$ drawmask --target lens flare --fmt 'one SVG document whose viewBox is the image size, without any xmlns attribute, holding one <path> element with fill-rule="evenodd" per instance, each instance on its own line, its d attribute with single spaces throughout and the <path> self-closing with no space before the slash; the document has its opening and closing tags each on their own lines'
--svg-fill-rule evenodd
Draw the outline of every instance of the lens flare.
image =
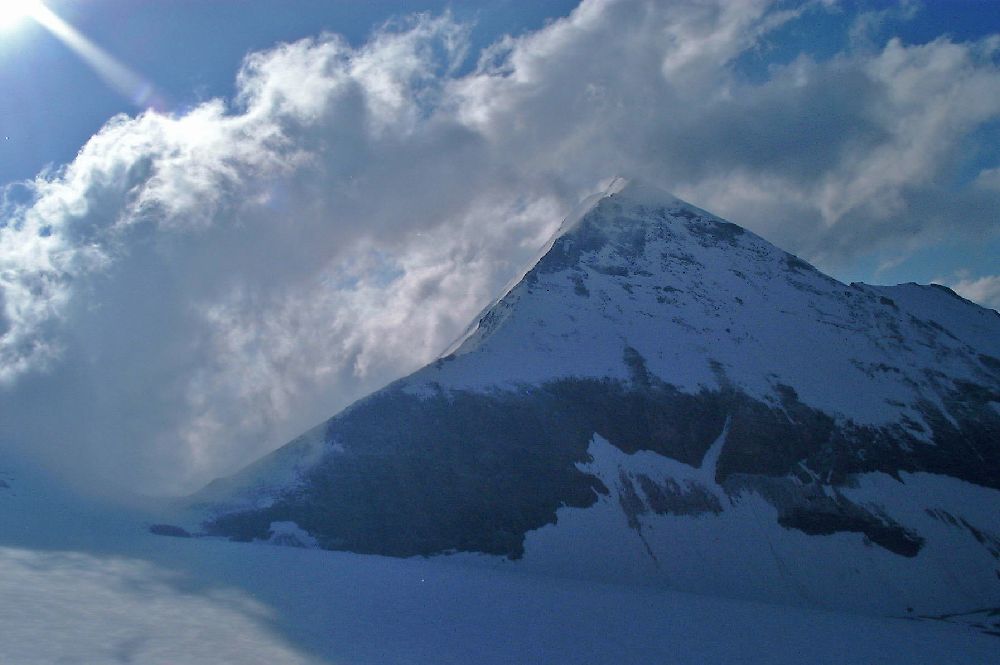
<svg viewBox="0 0 1000 665">
<path fill-rule="evenodd" d="M 5 7 L 5 3 L 28 6 L 28 15 L 74 52 L 85 63 L 110 87 L 127 99 L 135 106 L 142 109 L 152 108 L 158 110 L 165 110 L 165 103 L 153 84 L 93 42 L 57 15 L 39 0 L 0 0 L 0 7 Z"/>
<path fill-rule="evenodd" d="M 39 11 L 43 6 L 40 0 L 0 0 L 0 30 L 9 30 L 16 27 L 28 18 L 35 17 Z"/>
</svg>

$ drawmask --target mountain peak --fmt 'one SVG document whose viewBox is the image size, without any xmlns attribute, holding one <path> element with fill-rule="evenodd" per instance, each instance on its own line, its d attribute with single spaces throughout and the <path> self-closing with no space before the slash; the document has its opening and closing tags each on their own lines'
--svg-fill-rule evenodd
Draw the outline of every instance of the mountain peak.
<svg viewBox="0 0 1000 665">
<path fill-rule="evenodd" d="M 498 329 L 517 300 L 543 283 L 541 291 L 559 291 L 568 278 L 576 296 L 588 292 L 586 283 L 592 275 L 595 281 L 610 280 L 628 292 L 640 282 L 656 281 L 656 275 L 664 272 L 673 291 L 698 291 L 688 282 L 707 265 L 732 265 L 734 269 L 767 256 L 780 262 L 785 253 L 737 225 L 725 221 L 678 198 L 661 188 L 638 179 L 619 177 L 612 179 L 605 189 L 584 199 L 565 219 L 527 272 L 509 284 L 501 296 L 481 312 L 474 322 L 442 355 L 463 354 L 476 349 Z M 653 298 L 666 302 L 661 294 Z M 803 267 L 812 267 L 794 258 Z M 651 284 L 646 284 L 651 288 L 664 288 Z"/>
<path fill-rule="evenodd" d="M 823 607 L 935 614 L 996 605 L 1000 502 L 1000 318 L 936 288 L 846 286 L 760 237 L 646 183 L 618 177 L 569 216 L 538 262 L 478 318 L 456 350 L 357 403 L 202 499 L 205 533 L 275 543 L 292 522 L 323 548 L 401 556 L 466 553 L 523 559 L 523 564 L 596 579 L 652 581 L 692 591 L 735 593 L 767 601 L 822 599 Z M 963 570 L 961 588 L 951 571 Z"/>
<path fill-rule="evenodd" d="M 604 201 L 611 199 L 638 207 L 657 209 L 686 208 L 700 212 L 697 208 L 679 199 L 666 190 L 639 179 L 615 176 L 604 190 L 583 199 L 561 224 L 553 240 L 570 232 L 577 228 L 582 220 Z"/>
<path fill-rule="evenodd" d="M 615 176 L 605 191 L 603 196 L 625 199 L 638 204 L 650 205 L 655 207 L 666 206 L 689 205 L 666 190 L 643 180 L 635 178 L 628 178 L 621 176 Z"/>
</svg>

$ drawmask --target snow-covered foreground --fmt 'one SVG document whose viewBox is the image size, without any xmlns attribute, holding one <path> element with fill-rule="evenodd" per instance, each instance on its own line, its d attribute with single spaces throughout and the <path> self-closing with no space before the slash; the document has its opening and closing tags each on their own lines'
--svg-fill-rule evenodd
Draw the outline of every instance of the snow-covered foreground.
<svg viewBox="0 0 1000 665">
<path fill-rule="evenodd" d="M 152 537 L 139 534 L 114 553 L 0 547 L 0 663 L 629 663 L 704 663 L 997 662 L 1000 639 L 958 625 L 819 612 L 636 587 L 606 585 L 458 565 L 443 559 L 398 559 L 301 549 Z"/>
<path fill-rule="evenodd" d="M 527 573 L 496 560 L 463 561 L 455 557 L 400 559 L 200 538 L 192 539 L 155 536 L 146 532 L 141 515 L 125 513 L 82 499 L 27 468 L 0 475 L 8 487 L 0 489 L 0 659 L 4 665 L 63 663 L 219 664 L 378 663 L 826 663 L 990 663 L 1000 655 L 1000 639 L 966 626 L 936 621 L 897 619 L 800 609 L 636 586 L 606 584 Z"/>
</svg>

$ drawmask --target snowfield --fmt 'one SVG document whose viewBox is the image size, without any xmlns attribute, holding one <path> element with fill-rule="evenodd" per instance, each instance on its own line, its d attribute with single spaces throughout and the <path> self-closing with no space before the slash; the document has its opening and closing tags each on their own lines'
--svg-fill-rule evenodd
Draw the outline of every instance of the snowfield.
<svg viewBox="0 0 1000 665">
<path fill-rule="evenodd" d="M 0 547 L 0 662 L 11 665 L 61 663 L 211 664 L 570 663 L 945 663 L 994 663 L 1000 650 L 1000 639 L 969 627 L 937 621 L 897 619 L 800 609 L 634 586 L 607 584 L 459 564 L 446 558 L 400 559 L 307 549 L 151 536 L 136 530 L 131 538 L 118 538 L 112 548 L 96 549 L 71 536 L 49 548 Z M 84 518 L 94 527 L 105 526 L 98 515 Z"/>
</svg>

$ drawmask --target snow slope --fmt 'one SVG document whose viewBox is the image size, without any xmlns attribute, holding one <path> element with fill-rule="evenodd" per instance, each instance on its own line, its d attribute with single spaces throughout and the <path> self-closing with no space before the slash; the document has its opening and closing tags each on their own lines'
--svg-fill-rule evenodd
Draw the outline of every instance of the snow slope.
<svg viewBox="0 0 1000 665">
<path fill-rule="evenodd" d="M 749 232 L 644 184 L 618 180 L 603 194 L 590 198 L 568 218 L 534 267 L 479 318 L 453 350 L 438 361 L 362 400 L 281 450 L 194 496 L 172 519 L 197 532 L 244 540 L 269 541 L 293 528 L 323 548 L 397 556 L 449 554 L 467 562 L 609 582 L 626 582 L 761 601 L 904 616 L 964 612 L 1000 606 L 1000 316 L 941 287 L 844 285 Z"/>
<path fill-rule="evenodd" d="M 164 538 L 140 530 L 142 516 L 72 497 L 40 475 L 14 472 L 5 464 L 0 503 L 0 662 L 12 665 L 136 663 L 146 665 L 256 664 L 319 665 L 419 663 L 621 663 L 644 662 L 697 663 L 988 663 L 996 661 L 997 638 L 944 620 L 907 620 L 798 609 L 669 591 L 527 574 L 497 566 L 466 566 L 451 557 L 400 559 L 319 550 L 231 543 L 218 539 Z"/>
</svg>

